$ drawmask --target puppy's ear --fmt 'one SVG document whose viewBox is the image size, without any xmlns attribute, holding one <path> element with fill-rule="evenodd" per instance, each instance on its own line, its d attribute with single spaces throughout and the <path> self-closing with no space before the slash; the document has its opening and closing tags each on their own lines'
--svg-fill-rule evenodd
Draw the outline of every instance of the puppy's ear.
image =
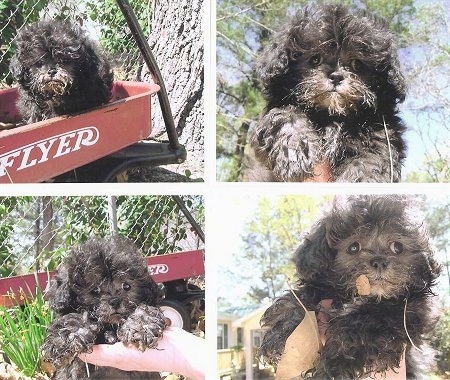
<svg viewBox="0 0 450 380">
<path fill-rule="evenodd" d="M 49 304 L 52 310 L 54 310 L 58 314 L 64 315 L 75 310 L 72 303 L 72 295 L 70 289 L 69 279 L 67 267 L 66 268 L 63 264 L 58 270 L 53 279 L 49 290 L 47 294 L 49 300 Z"/>
<path fill-rule="evenodd" d="M 10 62 L 9 68 L 14 78 L 18 83 L 22 82 L 24 77 L 25 69 L 18 58 L 18 53 L 16 52 L 12 57 L 11 61 Z"/>
<path fill-rule="evenodd" d="M 305 238 L 302 244 L 298 248 L 295 253 L 294 258 L 298 275 L 302 280 L 309 281 L 321 280 L 324 281 L 328 277 L 327 273 L 330 269 L 337 252 L 330 247 L 327 240 L 327 222 L 324 218 Z"/>
<path fill-rule="evenodd" d="M 263 51 L 257 65 L 257 72 L 264 88 L 269 87 L 271 83 L 279 77 L 287 73 L 289 62 L 287 51 L 284 45 L 277 42 L 279 39 L 276 41 L 272 41 Z M 285 37 L 279 40 L 284 41 L 287 37 Z"/>
<path fill-rule="evenodd" d="M 401 73 L 399 64 L 396 58 L 391 61 L 390 66 L 387 71 L 387 79 L 390 89 L 389 87 L 390 94 L 386 94 L 389 96 L 394 96 L 396 101 L 400 103 L 403 102 L 406 96 L 406 84 L 403 76 Z"/>
<path fill-rule="evenodd" d="M 436 260 L 435 259 L 431 253 L 427 258 L 428 262 L 431 280 L 430 282 L 434 282 L 440 275 L 442 271 L 442 267 L 440 263 Z"/>
</svg>

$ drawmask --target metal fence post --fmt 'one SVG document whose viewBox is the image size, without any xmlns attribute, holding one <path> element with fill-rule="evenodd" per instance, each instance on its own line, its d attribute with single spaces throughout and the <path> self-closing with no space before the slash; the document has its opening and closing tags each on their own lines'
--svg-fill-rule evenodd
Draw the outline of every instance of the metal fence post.
<svg viewBox="0 0 450 380">
<path fill-rule="evenodd" d="M 108 216 L 110 228 L 111 235 L 113 236 L 117 236 L 118 234 L 117 212 L 116 196 L 108 196 Z"/>
</svg>

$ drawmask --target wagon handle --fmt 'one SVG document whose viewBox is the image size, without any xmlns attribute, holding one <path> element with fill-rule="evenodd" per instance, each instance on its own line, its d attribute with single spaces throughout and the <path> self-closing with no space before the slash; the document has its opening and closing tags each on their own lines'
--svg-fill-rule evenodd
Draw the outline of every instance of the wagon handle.
<svg viewBox="0 0 450 380">
<path fill-rule="evenodd" d="M 184 202 L 180 196 L 172 195 L 172 198 L 178 206 L 184 215 L 188 220 L 195 231 L 203 243 L 205 243 L 205 235 L 202 229 L 190 212 L 187 208 Z"/>
<path fill-rule="evenodd" d="M 158 98 L 166 128 L 169 140 L 169 145 L 171 149 L 176 150 L 180 149 L 181 146 L 179 142 L 171 109 L 167 93 L 162 76 L 156 61 L 140 26 L 137 20 L 135 13 L 127 0 L 116 0 L 117 3 L 123 15 L 143 57 L 152 75 L 156 79 L 156 83 L 160 86 L 160 90 L 157 92 Z"/>
</svg>

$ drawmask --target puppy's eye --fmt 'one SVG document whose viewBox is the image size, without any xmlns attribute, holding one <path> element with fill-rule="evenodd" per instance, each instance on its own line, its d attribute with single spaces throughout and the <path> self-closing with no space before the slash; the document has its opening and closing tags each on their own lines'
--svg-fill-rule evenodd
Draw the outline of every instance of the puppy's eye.
<svg viewBox="0 0 450 380">
<path fill-rule="evenodd" d="M 296 60 L 300 58 L 302 54 L 302 53 L 298 51 L 294 51 L 290 53 L 290 56 L 292 60 Z"/>
<path fill-rule="evenodd" d="M 323 59 L 321 55 L 317 54 L 313 56 L 312 56 L 309 61 L 310 64 L 315 67 L 319 66 L 323 61 Z"/>
<path fill-rule="evenodd" d="M 391 243 L 390 244 L 390 249 L 393 253 L 398 254 L 399 254 L 403 252 L 403 244 L 399 242 L 393 242 Z"/>
<path fill-rule="evenodd" d="M 95 288 L 91 290 L 91 294 L 96 295 L 100 294 L 100 287 L 96 287 L 98 288 Z"/>
<path fill-rule="evenodd" d="M 127 283 L 122 283 L 122 289 L 126 291 L 130 290 L 131 288 L 131 286 Z"/>
<path fill-rule="evenodd" d="M 352 60 L 350 64 L 351 68 L 354 72 L 359 72 L 362 68 L 363 67 L 361 61 L 355 59 L 353 60 Z"/>
<path fill-rule="evenodd" d="M 347 253 L 351 254 L 355 254 L 359 252 L 361 250 L 361 246 L 359 242 L 353 242 L 352 245 L 351 243 L 347 249 Z"/>
</svg>

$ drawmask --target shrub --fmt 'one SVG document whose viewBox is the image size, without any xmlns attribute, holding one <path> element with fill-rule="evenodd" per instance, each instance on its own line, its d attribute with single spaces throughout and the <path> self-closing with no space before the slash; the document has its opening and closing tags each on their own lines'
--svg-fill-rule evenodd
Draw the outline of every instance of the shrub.
<svg viewBox="0 0 450 380">
<path fill-rule="evenodd" d="M 42 292 L 38 287 L 36 297 L 29 297 L 30 292 L 27 293 L 21 289 L 20 294 L 11 296 L 17 305 L 9 308 L 0 305 L 0 345 L 3 351 L 25 376 L 32 376 L 40 370 L 40 348 L 45 338 L 47 327 L 50 323 L 53 317 L 52 313 L 45 302 Z"/>
</svg>

